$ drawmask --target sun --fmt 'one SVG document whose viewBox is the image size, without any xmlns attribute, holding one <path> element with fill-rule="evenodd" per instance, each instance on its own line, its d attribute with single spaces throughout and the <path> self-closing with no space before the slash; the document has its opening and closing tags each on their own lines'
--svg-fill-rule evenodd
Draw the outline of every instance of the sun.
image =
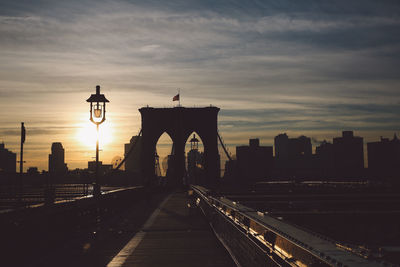
<svg viewBox="0 0 400 267">
<path fill-rule="evenodd" d="M 94 148 L 96 145 L 96 141 L 98 137 L 99 137 L 99 143 L 100 147 L 103 147 L 111 142 L 112 142 L 112 129 L 109 122 L 106 121 L 99 126 L 99 136 L 98 135 L 96 129 L 96 125 L 95 125 L 89 121 L 89 122 L 82 123 L 78 128 L 77 134 L 76 136 L 79 142 L 84 146 Z"/>
</svg>

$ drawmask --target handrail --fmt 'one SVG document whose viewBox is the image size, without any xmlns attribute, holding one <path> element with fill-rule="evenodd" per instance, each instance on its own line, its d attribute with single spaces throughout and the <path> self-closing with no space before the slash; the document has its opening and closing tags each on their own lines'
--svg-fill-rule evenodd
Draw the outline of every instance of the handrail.
<svg viewBox="0 0 400 267">
<path fill-rule="evenodd" d="M 53 207 L 60 205 L 71 203 L 83 200 L 95 200 L 94 196 L 92 194 L 88 195 L 75 197 L 68 199 L 64 199 L 55 201 L 52 204 Z M 10 209 L 0 210 L 0 214 L 5 214 L 14 212 L 20 210 L 34 209 L 36 208 L 47 207 L 47 203 L 36 203 L 38 204 L 33 204 L 29 205 L 16 209 Z M 103 192 L 100 194 L 105 196 L 126 191 L 143 189 L 145 187 L 143 186 L 132 186 L 130 187 L 120 188 Z"/>
<path fill-rule="evenodd" d="M 202 200 L 217 211 L 223 216 L 235 224 L 253 238 L 256 239 L 266 247 L 273 251 L 280 257 L 290 266 L 299 266 L 306 265 L 307 257 L 300 253 L 293 253 L 282 248 L 278 247 L 276 243 L 267 241 L 269 235 L 274 235 L 279 237 L 309 255 L 330 266 L 376 266 L 376 264 L 340 248 L 334 240 L 326 239 L 317 234 L 314 234 L 282 221 L 262 212 L 256 211 L 239 203 L 223 197 L 215 197 L 209 194 L 208 189 L 198 186 L 191 186 L 198 197 L 198 203 Z"/>
</svg>

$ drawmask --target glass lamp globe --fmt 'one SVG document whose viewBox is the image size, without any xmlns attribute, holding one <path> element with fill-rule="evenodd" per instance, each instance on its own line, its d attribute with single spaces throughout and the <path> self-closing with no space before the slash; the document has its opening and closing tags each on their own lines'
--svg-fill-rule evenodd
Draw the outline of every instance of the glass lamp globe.
<svg viewBox="0 0 400 267">
<path fill-rule="evenodd" d="M 98 108 L 94 109 L 94 115 L 96 118 L 100 118 L 102 114 L 102 112 L 101 108 Z"/>
</svg>

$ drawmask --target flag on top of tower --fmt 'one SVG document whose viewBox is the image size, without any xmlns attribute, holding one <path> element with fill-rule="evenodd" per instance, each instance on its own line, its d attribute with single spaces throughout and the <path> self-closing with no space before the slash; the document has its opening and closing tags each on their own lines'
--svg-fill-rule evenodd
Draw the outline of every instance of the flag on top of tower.
<svg viewBox="0 0 400 267">
<path fill-rule="evenodd" d="M 173 101 L 179 101 L 180 100 L 180 96 L 179 93 L 173 97 Z"/>
</svg>

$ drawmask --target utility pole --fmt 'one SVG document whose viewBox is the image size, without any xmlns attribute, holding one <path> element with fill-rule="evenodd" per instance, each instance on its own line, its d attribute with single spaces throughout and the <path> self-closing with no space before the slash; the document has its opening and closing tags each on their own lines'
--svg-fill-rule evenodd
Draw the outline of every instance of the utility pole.
<svg viewBox="0 0 400 267">
<path fill-rule="evenodd" d="M 18 189 L 18 204 L 21 205 L 22 205 L 22 199 L 23 179 L 23 145 L 25 141 L 25 137 L 26 133 L 24 125 L 24 122 L 21 122 L 21 135 L 20 154 L 20 173 Z"/>
<path fill-rule="evenodd" d="M 25 131 L 24 122 L 21 122 L 21 137 L 20 154 L 20 172 L 21 176 L 23 172 L 23 145 L 25 141 Z"/>
</svg>

